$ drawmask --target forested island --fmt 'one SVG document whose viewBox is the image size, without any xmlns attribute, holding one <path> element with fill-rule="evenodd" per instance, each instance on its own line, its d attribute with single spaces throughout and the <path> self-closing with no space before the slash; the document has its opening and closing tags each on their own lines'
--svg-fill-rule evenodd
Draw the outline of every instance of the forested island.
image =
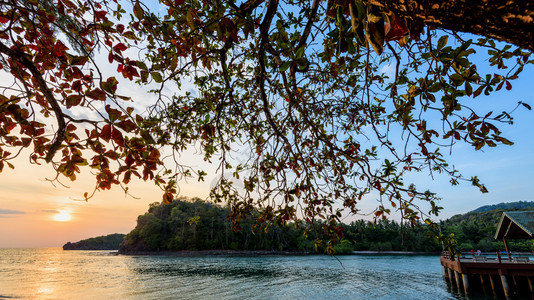
<svg viewBox="0 0 534 300">
<path fill-rule="evenodd" d="M 168 205 L 157 203 L 151 204 L 148 211 L 138 217 L 137 226 L 127 235 L 118 233 L 86 239 L 74 243 L 68 242 L 63 246 L 63 250 L 118 250 L 126 254 L 130 253 L 176 251 L 228 250 L 237 251 L 259 251 L 301 253 L 324 253 L 324 236 L 319 230 L 319 222 L 315 226 L 303 223 L 292 223 L 282 226 L 266 223 L 258 223 L 251 218 L 240 222 L 241 229 L 235 231 L 227 217 L 229 213 L 227 208 L 203 200 L 180 198 Z M 427 226 L 421 223 L 413 229 L 402 226 L 397 222 L 385 219 L 376 223 L 360 220 L 345 224 L 339 224 L 343 229 L 343 239 L 334 247 L 336 254 L 352 253 L 354 251 L 382 251 L 439 252 L 442 246 L 434 241 L 435 233 Z M 481 207 L 468 213 L 454 216 L 439 223 L 444 234 L 454 234 L 457 241 L 459 250 L 468 251 L 474 249 L 484 251 L 495 251 L 505 249 L 501 241 L 495 241 L 493 237 L 503 211 L 534 210 L 534 202 L 521 201 Z M 509 241 L 510 247 L 517 251 L 534 251 L 533 242 L 527 240 Z"/>
<path fill-rule="evenodd" d="M 241 221 L 241 230 L 235 231 L 227 218 L 229 209 L 198 199 L 189 199 L 181 198 L 168 205 L 156 203 L 151 204 L 147 213 L 138 217 L 137 225 L 125 238 L 119 252 L 126 253 L 173 251 L 224 250 L 249 251 L 278 251 L 308 253 L 324 253 L 324 243 L 317 243 L 325 237 L 317 230 L 321 227 L 303 223 L 290 223 L 284 226 L 280 226 L 267 223 L 258 223 L 252 219 Z M 380 220 L 375 224 L 369 221 L 360 220 L 345 224 L 339 224 L 343 229 L 343 239 L 335 248 L 336 254 L 349 253 L 356 251 L 392 251 L 439 252 L 442 246 L 434 241 L 435 233 L 427 226 L 421 224 L 413 229 L 390 220 Z M 454 233 L 459 243 L 458 248 L 462 250 L 479 249 L 483 251 L 493 251 L 505 248 L 501 242 L 493 239 L 497 225 L 503 211 L 524 210 L 534 209 L 534 202 L 515 202 L 492 206 L 490 210 L 481 208 L 463 215 L 457 215 L 440 223 L 442 231 L 446 234 Z M 534 251 L 532 241 L 511 241 L 510 245 L 514 250 L 525 251 Z"/>
<path fill-rule="evenodd" d="M 78 241 L 74 243 L 68 242 L 63 246 L 63 250 L 118 250 L 120 245 L 124 240 L 125 234 L 114 233 L 104 236 L 95 237 Z"/>
</svg>

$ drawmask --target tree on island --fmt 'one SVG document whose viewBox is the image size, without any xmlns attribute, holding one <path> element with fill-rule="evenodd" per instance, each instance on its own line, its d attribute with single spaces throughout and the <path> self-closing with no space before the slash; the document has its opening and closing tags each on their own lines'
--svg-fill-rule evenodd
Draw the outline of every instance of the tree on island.
<svg viewBox="0 0 534 300">
<path fill-rule="evenodd" d="M 359 201 L 365 197 L 377 197 L 376 219 L 384 217 L 393 209 L 399 210 L 403 219 L 412 225 L 439 212 L 438 196 L 404 180 L 407 173 L 424 172 L 446 174 L 453 185 L 466 180 L 486 192 L 477 177 L 465 178 L 445 161 L 442 151 L 462 142 L 478 149 L 513 143 L 501 135 L 498 124 L 513 122 L 510 111 L 497 114 L 478 110 L 470 100 L 505 88 L 509 90 L 526 65 L 532 63 L 534 4 L 529 1 L 393 1 L 371 0 L 290 1 L 270 0 L 226 1 L 162 0 L 160 4 L 131 1 L 9 0 L 0 4 L 0 64 L 4 78 L 0 95 L 0 171 L 25 148 L 29 148 L 32 163 L 49 162 L 57 172 L 56 181 L 66 177 L 73 181 L 82 166 L 89 166 L 96 173 L 96 190 L 107 190 L 113 185 L 127 185 L 133 176 L 152 181 L 163 189 L 163 202 L 170 203 L 177 193 L 177 182 L 190 176 L 203 180 L 207 172 L 191 168 L 178 155 L 186 149 L 199 149 L 204 160 L 216 165 L 220 178 L 211 192 L 212 200 L 227 202 L 231 208 L 230 219 L 236 223 L 255 208 L 259 208 L 258 221 L 284 224 L 299 217 L 310 223 L 321 218 L 324 232 L 335 237 L 342 232 L 339 223 L 342 208 L 357 214 Z M 129 80 L 150 89 L 155 99 L 145 114 L 131 107 L 147 95 L 123 96 L 116 91 Z M 99 62 L 102 55 L 117 72 L 106 74 L 108 63 Z M 419 209 L 421 203 L 429 203 L 430 211 Z M 382 69 L 389 67 L 395 70 L 389 77 Z M 512 44 L 496 43 L 493 38 Z"/>
<path fill-rule="evenodd" d="M 74 243 L 68 242 L 62 246 L 63 250 L 118 250 L 120 246 L 124 240 L 125 234 L 114 233 L 105 236 L 101 236 L 85 239 Z"/>
</svg>

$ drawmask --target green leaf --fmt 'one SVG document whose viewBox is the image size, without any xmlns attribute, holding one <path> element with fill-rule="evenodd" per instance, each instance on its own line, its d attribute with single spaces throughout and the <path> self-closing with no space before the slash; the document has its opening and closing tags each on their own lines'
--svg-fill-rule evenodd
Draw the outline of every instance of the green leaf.
<svg viewBox="0 0 534 300">
<path fill-rule="evenodd" d="M 74 95 L 70 95 L 66 97 L 66 106 L 67 108 L 71 108 L 71 107 L 79 105 L 81 103 L 82 97 L 81 95 L 76 94 Z"/>
<path fill-rule="evenodd" d="M 473 92 L 472 86 L 470 85 L 468 81 L 466 81 L 465 84 L 465 91 L 468 96 L 471 96 Z"/>
<path fill-rule="evenodd" d="M 448 35 L 443 35 L 445 36 L 441 36 L 438 41 L 437 48 L 439 50 L 441 50 L 447 43 L 448 39 Z"/>
<path fill-rule="evenodd" d="M 304 52 L 304 47 L 300 47 L 295 53 L 295 60 L 297 60 L 301 58 L 303 56 Z"/>
<path fill-rule="evenodd" d="M 434 93 L 440 91 L 442 88 L 442 84 L 439 82 L 437 82 L 435 83 L 428 88 L 427 91 L 428 91 L 432 93 Z"/>
<path fill-rule="evenodd" d="M 291 61 L 287 61 L 285 62 L 280 66 L 280 70 L 281 72 L 285 72 L 291 65 L 292 62 Z"/>
<path fill-rule="evenodd" d="M 163 80 L 161 74 L 158 72 L 151 72 L 152 78 L 153 78 L 155 82 L 159 83 L 163 82 Z"/>
<path fill-rule="evenodd" d="M 460 75 L 456 73 L 454 75 L 453 73 L 450 77 L 451 80 L 455 86 L 459 86 L 464 83 L 465 79 Z"/>
</svg>

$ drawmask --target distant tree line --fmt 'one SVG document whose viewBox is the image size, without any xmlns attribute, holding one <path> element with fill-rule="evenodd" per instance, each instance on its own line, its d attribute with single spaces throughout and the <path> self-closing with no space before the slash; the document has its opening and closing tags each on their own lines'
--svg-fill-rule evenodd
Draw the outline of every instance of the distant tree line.
<svg viewBox="0 0 534 300">
<path fill-rule="evenodd" d="M 68 242 L 63 246 L 63 250 L 117 250 L 121 244 L 124 240 L 125 234 L 114 233 L 109 235 L 96 237 L 83 240 L 74 243 Z"/>
</svg>

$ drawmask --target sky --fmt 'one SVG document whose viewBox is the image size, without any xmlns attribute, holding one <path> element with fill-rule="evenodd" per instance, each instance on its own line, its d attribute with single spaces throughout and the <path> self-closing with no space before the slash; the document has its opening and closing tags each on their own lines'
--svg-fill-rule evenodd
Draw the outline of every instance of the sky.
<svg viewBox="0 0 534 300">
<path fill-rule="evenodd" d="M 137 216 L 142 214 L 147 210 L 150 203 L 161 201 L 162 191 L 152 183 L 133 180 L 129 187 L 130 192 L 135 198 L 126 195 L 120 187 L 116 186 L 110 190 L 97 192 L 88 202 L 76 200 L 82 198 L 84 192 L 91 192 L 95 181 L 89 170 L 84 170 L 75 182 L 64 182 L 68 187 L 52 184 L 45 179 L 55 177 L 52 167 L 45 165 L 38 166 L 28 163 L 28 155 L 23 153 L 15 162 L 15 170 L 7 168 L 0 174 L 0 248 L 53 247 L 59 247 L 68 242 L 75 242 L 82 239 L 114 233 L 127 233 L 135 227 Z M 484 205 L 517 201 L 533 201 L 532 193 L 534 174 L 534 162 L 532 158 L 534 143 L 534 112 L 521 108 L 514 114 L 514 126 L 501 125 L 503 135 L 516 143 L 512 146 L 503 146 L 475 151 L 472 147 L 460 144 L 454 148 L 449 161 L 467 177 L 478 176 L 490 192 L 482 195 L 476 187 L 465 184 L 453 187 L 448 183 L 448 179 L 438 175 L 433 179 L 426 173 L 411 178 L 420 186 L 429 188 L 443 198 L 439 205 L 445 207 L 438 219 L 445 219 L 453 215 L 470 211 Z M 488 97 L 481 97 L 469 100 L 474 106 L 488 110 L 493 110 L 497 113 L 503 110 L 513 108 L 519 100 L 534 106 L 534 97 L 532 91 L 532 85 L 534 81 L 534 70 L 531 68 L 522 74 L 519 79 L 512 82 L 513 86 L 511 91 L 501 90 Z M 205 182 L 190 181 L 180 183 L 180 196 L 207 198 L 214 176 L 207 178 Z M 376 206 L 375 200 L 368 199 L 360 202 L 360 208 L 370 213 Z M 193 158 L 192 153 L 184 153 L 182 158 L 200 166 L 204 164 L 201 157 Z M 133 86 L 122 86 L 123 91 L 130 91 L 138 95 L 144 92 Z M 348 222 L 361 216 L 345 218 Z"/>
</svg>

